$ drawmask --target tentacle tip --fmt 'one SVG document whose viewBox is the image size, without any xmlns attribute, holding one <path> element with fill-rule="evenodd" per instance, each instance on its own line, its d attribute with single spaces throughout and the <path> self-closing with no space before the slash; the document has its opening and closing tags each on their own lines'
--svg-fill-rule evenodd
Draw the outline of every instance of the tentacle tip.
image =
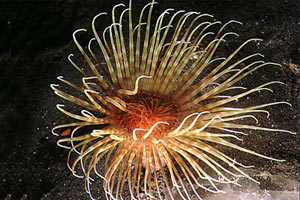
<svg viewBox="0 0 300 200">
<path fill-rule="evenodd" d="M 52 90 L 57 89 L 54 87 L 59 87 L 59 85 L 57 84 L 50 84 L 51 89 L 54 89 Z"/>
<path fill-rule="evenodd" d="M 77 33 L 82 31 L 87 32 L 87 29 L 86 29 L 80 28 L 82 29 L 78 29 L 73 32 L 73 36 L 74 35 Z"/>
<path fill-rule="evenodd" d="M 204 14 L 205 16 L 213 18 L 215 16 L 212 14 Z M 201 12 L 200 11 L 200 13 L 201 13 Z"/>
<path fill-rule="evenodd" d="M 51 132 L 53 135 L 58 137 L 60 135 L 56 133 L 52 130 Z"/>
<path fill-rule="evenodd" d="M 60 144 L 61 140 L 58 140 L 57 143 L 58 146 L 66 149 L 71 149 L 71 147 L 65 146 Z"/>
<path fill-rule="evenodd" d="M 233 32 L 232 32 L 232 35 L 239 37 L 241 36 L 237 33 Z"/>
<path fill-rule="evenodd" d="M 102 12 L 98 14 L 92 19 L 95 19 L 100 16 L 103 15 L 107 15 L 107 12 Z"/>
<path fill-rule="evenodd" d="M 99 92 L 93 90 L 85 89 L 84 92 L 86 93 L 90 93 L 99 94 Z"/>
<path fill-rule="evenodd" d="M 114 7 L 119 6 L 125 7 L 125 4 L 121 3 L 119 4 L 118 4 Z"/>
</svg>

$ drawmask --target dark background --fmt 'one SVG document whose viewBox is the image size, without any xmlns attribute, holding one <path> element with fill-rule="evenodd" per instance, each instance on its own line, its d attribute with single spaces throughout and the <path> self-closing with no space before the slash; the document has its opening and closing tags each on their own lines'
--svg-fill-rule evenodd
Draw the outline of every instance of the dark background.
<svg viewBox="0 0 300 200">
<path fill-rule="evenodd" d="M 82 39 L 85 45 L 91 37 L 91 19 L 98 13 L 104 11 L 110 13 L 113 6 L 121 2 L 128 5 L 127 1 L 119 0 L 105 1 L 101 0 L 85 1 L 76 0 L 6 1 L 0 0 L 0 199 L 88 199 L 83 187 L 83 181 L 72 176 L 66 166 L 66 159 L 67 151 L 56 146 L 56 137 L 51 134 L 51 128 L 56 124 L 61 124 L 65 117 L 56 110 L 55 105 L 62 101 L 54 95 L 49 86 L 52 83 L 58 83 L 56 77 L 60 75 L 71 77 L 75 70 L 67 60 L 68 54 L 73 53 L 79 55 L 72 41 L 72 32 L 79 28 L 86 28 L 89 32 Z M 265 93 L 253 96 L 251 100 L 255 106 L 261 102 L 287 101 L 293 104 L 292 108 L 282 105 L 269 108 L 271 117 L 262 121 L 262 125 L 290 130 L 299 133 L 295 135 L 274 133 L 265 133 L 249 136 L 243 146 L 264 154 L 287 160 L 283 163 L 273 162 L 267 160 L 240 155 L 235 156 L 245 159 L 245 163 L 255 164 L 257 169 L 287 176 L 293 179 L 297 179 L 300 165 L 299 109 L 299 78 L 300 50 L 300 0 L 271 0 L 259 1 L 209 0 L 198 1 L 194 0 L 170 0 L 160 2 L 155 7 L 153 15 L 158 16 L 165 8 L 183 9 L 187 11 L 199 11 L 206 13 L 213 14 L 217 20 L 224 22 L 235 18 L 245 24 L 238 29 L 240 36 L 239 43 L 247 39 L 255 37 L 264 39 L 259 46 L 245 50 L 251 52 L 259 51 L 265 55 L 265 59 L 282 64 L 282 68 L 269 68 L 257 72 L 243 83 L 251 88 L 255 86 L 257 81 L 263 83 L 273 80 L 279 80 L 284 82 L 285 86 L 273 86 L 274 94 Z M 133 0 L 133 16 L 138 18 L 140 9 L 147 1 Z M 102 192 L 99 184 L 99 199 L 105 199 Z M 98 29 L 100 33 L 105 26 L 100 24 Z M 109 25 L 109 21 L 102 24 Z"/>
</svg>

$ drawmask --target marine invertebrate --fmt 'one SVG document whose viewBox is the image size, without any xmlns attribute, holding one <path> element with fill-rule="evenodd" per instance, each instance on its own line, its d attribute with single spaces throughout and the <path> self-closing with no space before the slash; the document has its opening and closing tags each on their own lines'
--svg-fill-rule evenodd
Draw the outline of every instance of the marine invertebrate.
<svg viewBox="0 0 300 200">
<path fill-rule="evenodd" d="M 76 97 L 59 89 L 58 85 L 52 84 L 51 87 L 58 96 L 83 108 L 81 114 L 73 113 L 64 108 L 64 105 L 58 104 L 57 108 L 66 115 L 79 121 L 53 127 L 54 135 L 57 129 L 62 129 L 62 136 L 70 136 L 59 140 L 58 145 L 69 149 L 67 165 L 75 176 L 84 178 L 87 192 L 92 196 L 90 189 L 93 174 L 103 178 L 103 185 L 107 199 L 121 199 L 124 187 L 128 187 L 131 199 L 138 198 L 141 188 L 150 199 L 156 197 L 163 200 L 157 176 L 161 176 L 168 194 L 173 199 L 172 188 L 184 199 L 190 199 L 192 194 L 201 199 L 198 188 L 213 192 L 222 192 L 215 183 L 229 183 L 236 184 L 234 177 L 241 175 L 255 181 L 240 169 L 246 166 L 218 150 L 213 144 L 228 147 L 263 158 L 280 161 L 241 147 L 226 139 L 229 138 L 240 140 L 238 134 L 247 134 L 239 130 L 244 129 L 292 133 L 286 130 L 266 128 L 243 123 L 242 119 L 251 118 L 256 121 L 255 113 L 264 112 L 269 113 L 262 108 L 278 104 L 289 104 L 285 102 L 274 102 L 246 107 L 236 107 L 231 103 L 255 92 L 269 90 L 268 85 L 282 83 L 277 81 L 272 81 L 248 90 L 235 84 L 255 70 L 267 66 L 276 66 L 276 63 L 260 61 L 260 53 L 252 54 L 239 60 L 234 60 L 239 51 L 249 43 L 260 39 L 249 39 L 236 49 L 227 58 L 218 58 L 216 52 L 225 38 L 237 35 L 233 32 L 225 32 L 226 27 L 234 23 L 241 24 L 233 20 L 221 25 L 219 21 L 213 22 L 211 15 L 194 12 L 174 11 L 170 9 L 165 10 L 152 25 L 151 16 L 155 0 L 148 4 L 142 9 L 136 27 L 133 26 L 131 0 L 128 9 L 123 10 L 116 20 L 116 10 L 124 4 L 115 5 L 112 11 L 112 23 L 103 33 L 101 38 L 96 30 L 96 22 L 104 13 L 95 16 L 92 22 L 92 29 L 95 37 L 90 40 L 87 53 L 77 40 L 76 35 L 86 29 L 79 29 L 73 33 L 74 41 L 87 63 L 90 70 L 85 70 L 79 67 L 69 58 L 70 62 L 83 76 L 81 86 L 76 85 L 59 76 L 58 79 L 81 93 L 81 97 Z M 79 129 L 89 126 L 97 127 L 85 134 L 77 135 Z M 125 30 L 123 20 L 128 14 L 128 40 L 124 35 Z M 92 43 L 96 43 L 102 55 L 98 55 L 91 47 Z M 105 164 L 104 174 L 100 174 L 98 163 Z M 71 153 L 79 154 L 71 163 Z M 216 27 L 220 27 L 216 33 L 212 32 Z M 78 168 L 82 170 L 81 174 L 76 172 Z M 72 146 L 64 146 L 68 142 Z M 142 22 L 146 17 L 146 23 Z"/>
</svg>

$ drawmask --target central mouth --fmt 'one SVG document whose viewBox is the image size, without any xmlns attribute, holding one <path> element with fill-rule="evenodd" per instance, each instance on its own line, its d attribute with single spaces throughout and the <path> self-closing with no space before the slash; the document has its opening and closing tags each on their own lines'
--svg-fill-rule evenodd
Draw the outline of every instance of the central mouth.
<svg viewBox="0 0 300 200">
<path fill-rule="evenodd" d="M 169 98 L 142 93 L 140 93 L 133 96 L 127 96 L 122 99 L 126 104 L 127 112 L 120 113 L 118 122 L 120 126 L 127 129 L 129 133 L 135 133 L 138 139 L 142 138 L 152 127 L 151 133 L 151 137 L 154 137 L 155 139 L 159 139 L 163 138 L 164 133 L 171 131 L 176 128 L 179 123 L 179 115 L 176 104 Z"/>
</svg>

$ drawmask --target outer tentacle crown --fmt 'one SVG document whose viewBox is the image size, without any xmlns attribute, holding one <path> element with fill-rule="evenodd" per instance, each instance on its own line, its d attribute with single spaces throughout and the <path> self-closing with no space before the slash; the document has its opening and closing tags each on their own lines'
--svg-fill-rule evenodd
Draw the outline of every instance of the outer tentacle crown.
<svg viewBox="0 0 300 200">
<path fill-rule="evenodd" d="M 96 32 L 96 20 L 106 13 L 95 16 L 92 22 L 92 29 L 95 37 L 90 40 L 87 53 L 76 39 L 77 34 L 86 29 L 80 29 L 74 32 L 73 37 L 76 45 L 88 64 L 89 70 L 83 69 L 75 64 L 71 59 L 72 53 L 69 57 L 71 64 L 83 75 L 81 87 L 64 79 L 60 75 L 59 80 L 83 94 L 79 98 L 60 90 L 58 85 L 52 84 L 51 87 L 58 96 L 83 108 L 81 114 L 76 114 L 64 109 L 63 105 L 58 104 L 57 108 L 66 115 L 77 120 L 72 123 L 60 125 L 53 128 L 53 135 L 59 129 L 66 130 L 62 136 L 71 135 L 58 141 L 58 145 L 69 149 L 68 166 L 74 175 L 85 180 L 86 190 L 92 198 L 90 187 L 93 175 L 97 175 L 103 179 L 103 185 L 107 199 L 121 199 L 124 188 L 128 189 L 132 200 L 138 198 L 142 187 L 144 192 L 151 199 L 162 199 L 167 192 L 171 199 L 175 200 L 173 189 L 184 199 L 190 199 L 193 194 L 200 198 L 198 187 L 214 193 L 223 192 L 216 186 L 220 183 L 238 184 L 234 179 L 238 174 L 257 182 L 240 169 L 246 166 L 218 150 L 213 144 L 222 145 L 267 159 L 280 161 L 241 147 L 225 139 L 229 137 L 241 140 L 237 135 L 247 134 L 239 130 L 256 130 L 291 133 L 285 130 L 267 128 L 241 123 L 243 118 L 252 118 L 258 121 L 253 114 L 261 112 L 269 113 L 261 108 L 279 104 L 290 104 L 286 102 L 276 102 L 240 108 L 234 106 L 234 102 L 250 94 L 264 90 L 270 90 L 266 86 L 283 83 L 277 81 L 273 81 L 248 90 L 235 84 L 257 69 L 268 66 L 278 66 L 278 64 L 257 60 L 263 55 L 256 53 L 234 62 L 238 52 L 249 43 L 260 39 L 251 39 L 245 42 L 226 58 L 217 58 L 217 52 L 225 38 L 238 34 L 231 32 L 224 32 L 225 28 L 231 24 L 242 24 L 233 20 L 220 27 L 217 33 L 210 31 L 219 26 L 220 22 L 211 22 L 212 15 L 179 11 L 168 17 L 173 10 L 168 9 L 160 15 L 153 25 L 151 18 L 154 1 L 146 5 L 142 10 L 136 26 L 133 26 L 131 0 L 128 8 L 124 10 L 117 19 L 116 11 L 124 4 L 115 5 L 112 12 L 112 24 L 104 30 L 102 37 Z M 100 127 L 84 135 L 75 135 L 79 129 L 91 125 Z M 125 26 L 122 19 L 128 14 L 128 38 L 124 37 Z M 102 53 L 98 58 L 91 47 L 95 42 Z M 97 164 L 105 162 L 105 171 L 100 173 Z M 78 174 L 74 171 L 78 164 L 83 171 Z M 78 154 L 74 161 L 70 161 L 72 152 Z M 160 189 L 161 182 L 165 185 L 165 191 Z M 66 146 L 62 143 L 70 143 L 71 146 Z"/>
</svg>

